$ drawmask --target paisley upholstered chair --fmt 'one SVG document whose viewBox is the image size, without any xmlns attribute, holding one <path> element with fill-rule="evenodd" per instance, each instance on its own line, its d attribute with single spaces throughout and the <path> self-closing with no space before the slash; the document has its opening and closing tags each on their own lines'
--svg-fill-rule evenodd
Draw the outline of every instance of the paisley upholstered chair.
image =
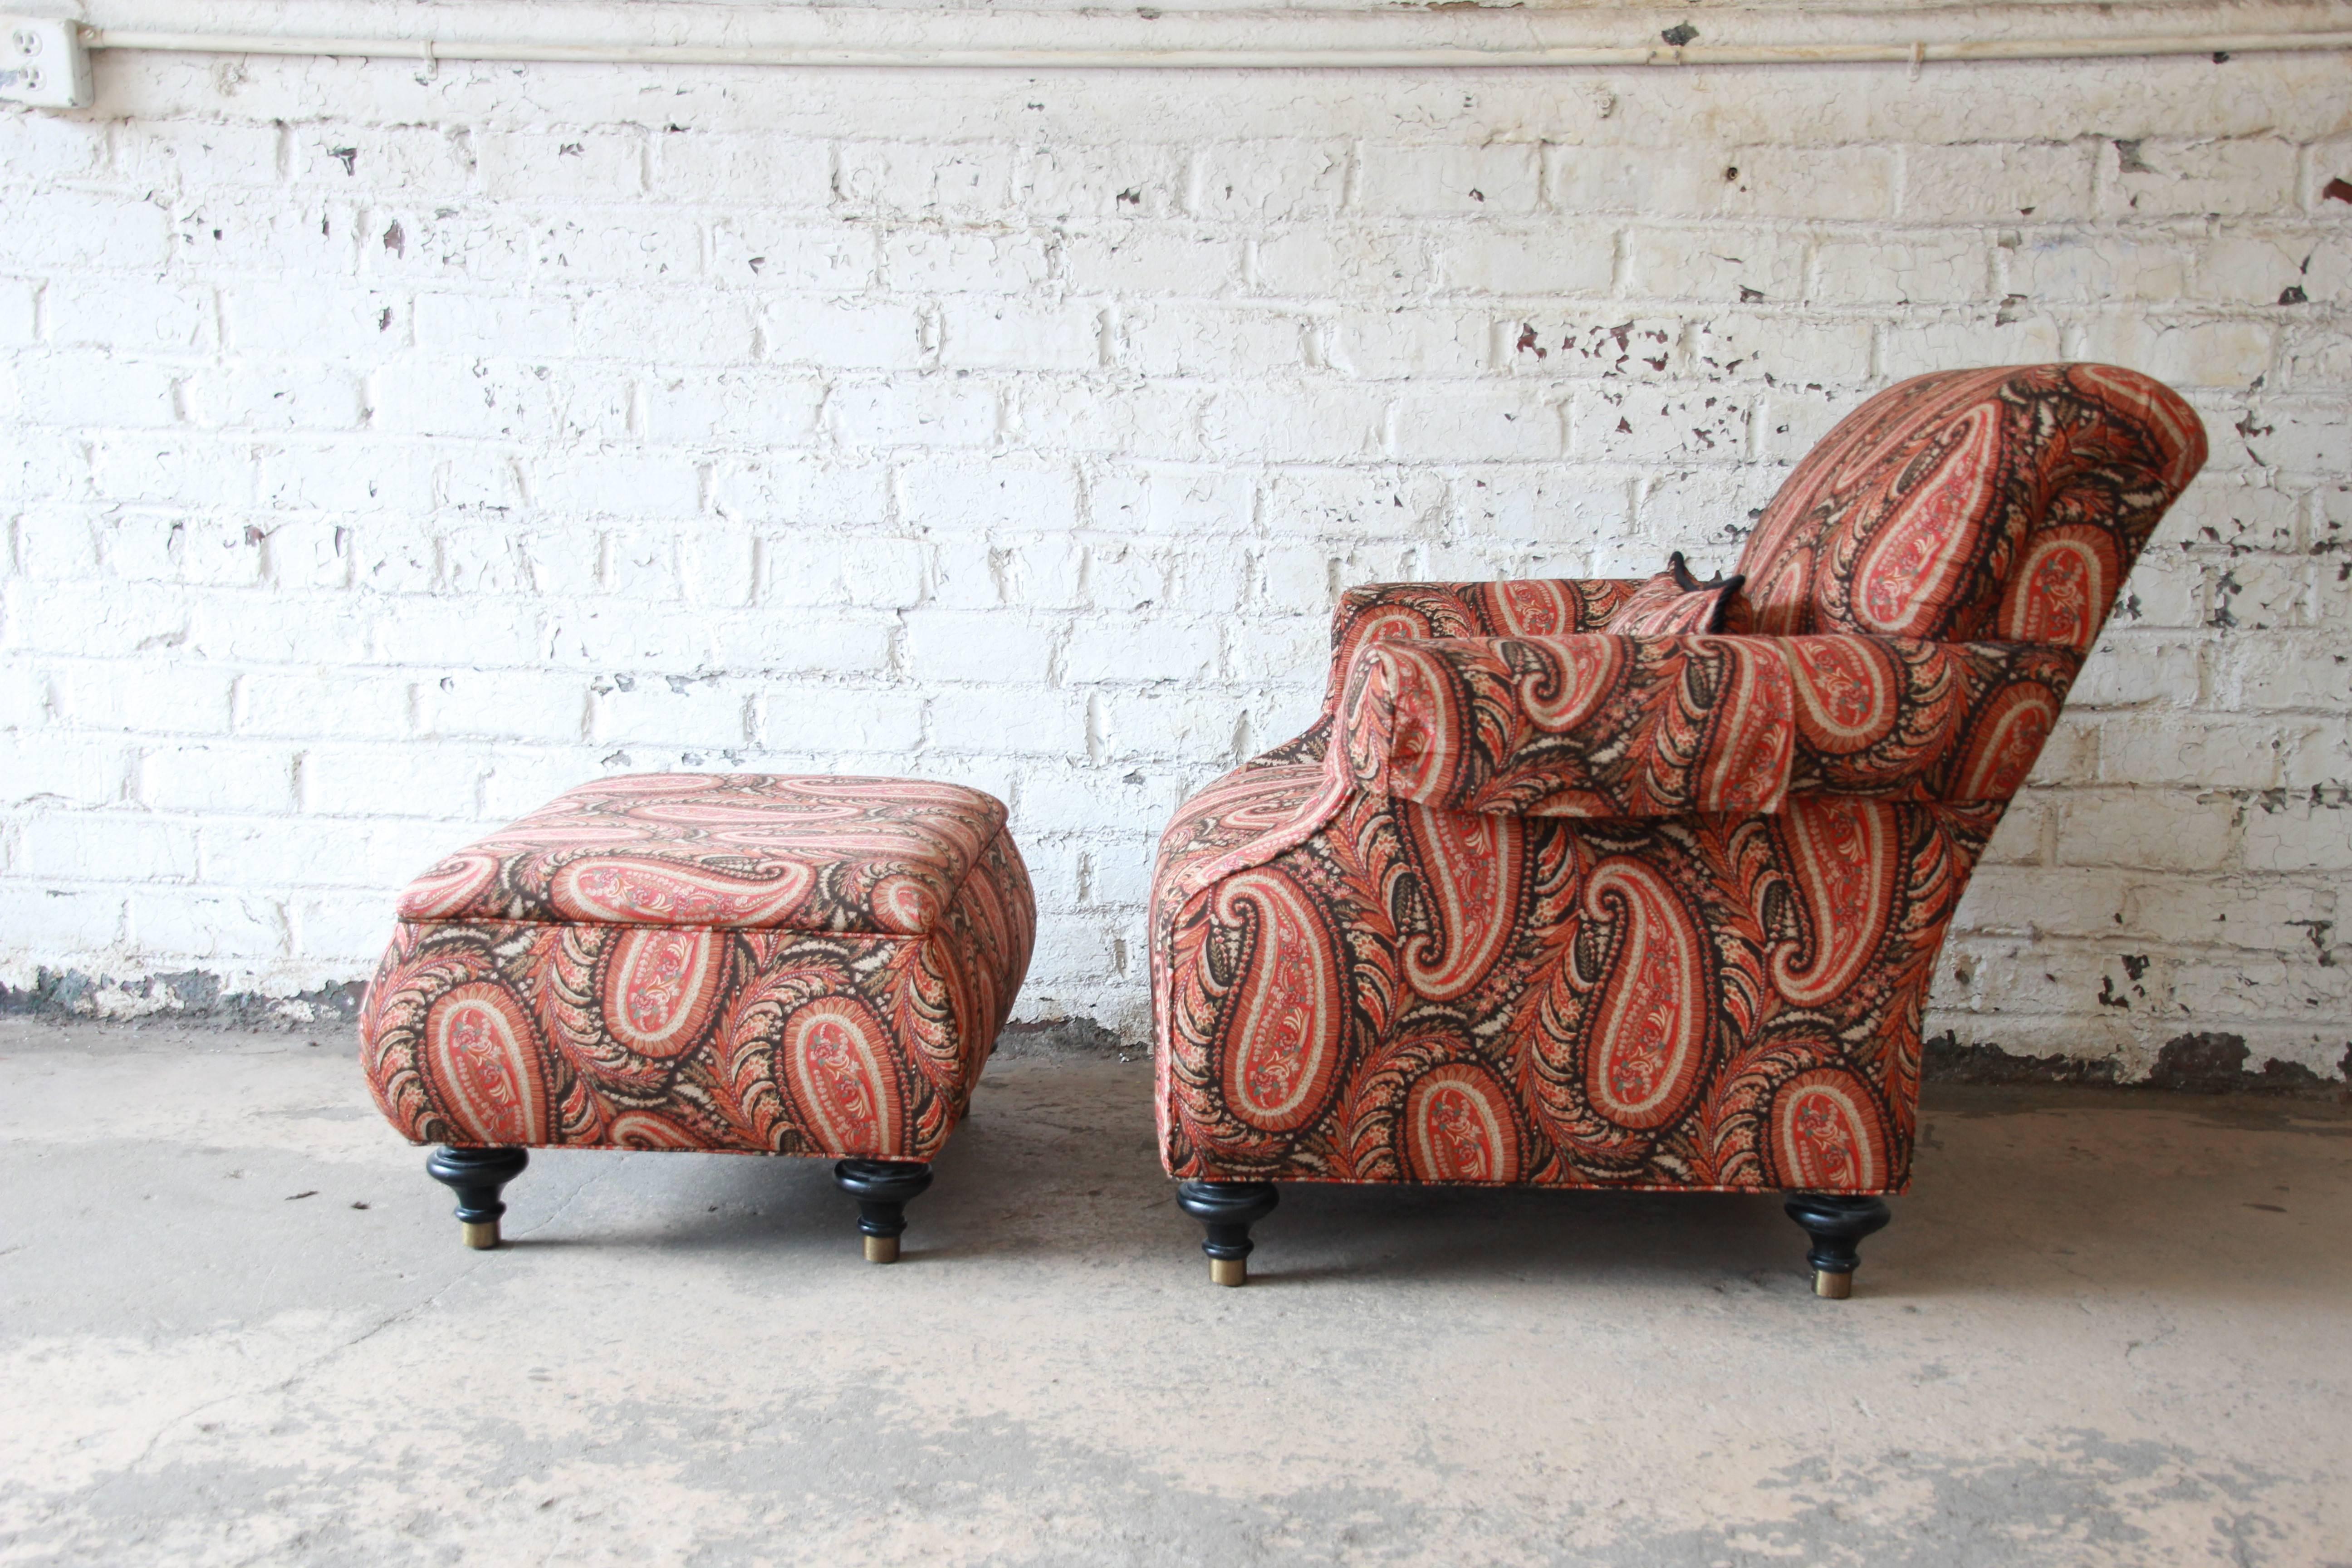
<svg viewBox="0 0 2352 1568">
<path fill-rule="evenodd" d="M 2169 389 L 2124 369 L 2077 363 L 1948 373 L 1908 381 L 1866 402 L 1801 462 L 1758 522 L 1732 580 L 1568 581 L 1393 584 L 1351 590 L 1338 609 L 1326 712 L 1307 733 L 1215 782 L 1181 808 L 1161 841 L 1150 915 L 1160 1152 L 1185 1208 L 1206 1224 L 1213 1279 L 1243 1283 L 1252 1224 L 1272 1211 L 1283 1180 L 1788 1193 L 1821 1296 L 1846 1296 L 1863 1239 L 1911 1179 L 1923 1006 L 1946 930 L 1980 853 L 2034 761 L 2139 549 L 2206 456 L 2200 421 Z"/>
</svg>

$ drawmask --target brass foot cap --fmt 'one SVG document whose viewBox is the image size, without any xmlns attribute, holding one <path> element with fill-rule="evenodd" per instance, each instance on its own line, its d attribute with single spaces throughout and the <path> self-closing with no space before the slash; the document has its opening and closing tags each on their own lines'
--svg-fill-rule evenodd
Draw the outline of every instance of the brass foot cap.
<svg viewBox="0 0 2352 1568">
<path fill-rule="evenodd" d="M 499 1221 L 494 1220 L 479 1223 L 461 1222 L 465 1245 L 470 1248 L 480 1250 L 497 1249 L 501 1244 Z"/>
<path fill-rule="evenodd" d="M 1814 1289 L 1818 1297 L 1833 1300 L 1845 1300 L 1851 1297 L 1853 1275 L 1849 1272 L 1835 1272 L 1817 1270 L 1814 1276 Z"/>
<path fill-rule="evenodd" d="M 899 1239 L 896 1237 L 878 1237 L 870 1235 L 864 1237 L 864 1255 L 866 1262 L 876 1264 L 890 1264 L 898 1261 L 900 1254 Z"/>
<path fill-rule="evenodd" d="M 1214 1285 L 1229 1287 L 1240 1287 L 1247 1282 L 1246 1259 L 1227 1259 L 1211 1258 L 1210 1263 L 1210 1277 Z"/>
</svg>

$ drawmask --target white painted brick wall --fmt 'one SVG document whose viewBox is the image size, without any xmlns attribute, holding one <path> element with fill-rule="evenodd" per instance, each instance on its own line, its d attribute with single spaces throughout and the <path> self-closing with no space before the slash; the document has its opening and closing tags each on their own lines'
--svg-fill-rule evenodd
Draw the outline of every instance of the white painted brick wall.
<svg viewBox="0 0 2352 1568">
<path fill-rule="evenodd" d="M 2137 364 L 2179 385 L 2208 418 L 2214 461 L 2164 528 L 1963 910 L 1928 1026 L 2018 1052 L 2147 1063 L 2168 1037 L 2213 1029 L 2332 1077 L 2352 1039 L 2352 973 L 2335 922 L 2352 850 L 2352 205 L 2322 193 L 2352 172 L 2352 104 L 2336 55 L 1960 68 L 1444 74 L 772 73 L 113 56 L 89 114 L 0 117 L 0 981 L 23 988 L 44 968 L 129 979 L 191 969 L 277 995 L 363 974 L 399 883 L 447 847 L 598 772 L 669 768 L 876 771 L 960 779 L 1005 795 L 1038 879 L 1042 942 L 1020 1015 L 1147 1027 L 1141 910 L 1155 834 L 1185 793 L 1314 712 L 1333 594 L 1360 580 L 1654 571 L 1673 547 L 1721 565 L 1793 458 L 1869 392 L 1915 370 L 2063 354 Z"/>
</svg>

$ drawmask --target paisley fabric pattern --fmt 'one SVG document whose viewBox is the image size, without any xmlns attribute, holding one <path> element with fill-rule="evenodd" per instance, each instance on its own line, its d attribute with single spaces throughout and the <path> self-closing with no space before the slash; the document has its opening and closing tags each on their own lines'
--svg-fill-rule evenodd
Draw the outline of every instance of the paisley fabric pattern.
<svg viewBox="0 0 2352 1568">
<path fill-rule="evenodd" d="M 2059 364 L 1945 373 L 1909 380 L 1870 400 L 1809 452 L 1762 513 L 1739 562 L 1753 630 L 1783 635 L 1842 631 L 1958 642 L 1990 637 L 2060 644 L 2085 652 L 2153 526 L 2203 463 L 2208 449 L 2202 425 L 2188 405 L 2158 382 L 2110 365 Z"/>
<path fill-rule="evenodd" d="M 1744 577 L 1737 574 L 1700 584 L 1689 571 L 1682 552 L 1671 555 L 1668 570 L 1643 582 L 1610 618 L 1604 629 L 1614 635 L 1645 636 L 1712 634 L 1746 627 L 1730 625 Z"/>
<path fill-rule="evenodd" d="M 1181 807 L 1162 839 L 1150 917 L 1162 1161 L 1178 1177 L 1892 1192 L 1909 1184 L 1922 1013 L 1945 931 L 1985 843 L 2032 763 L 2141 544 L 2204 458 L 2202 427 L 2172 393 L 2126 371 L 2077 364 L 1960 374 L 1906 384 L 1864 405 L 1798 468 L 1751 539 L 1723 635 L 1624 634 L 1611 620 L 1646 592 L 1635 582 L 1391 585 L 1350 591 L 1337 612 L 1325 715 L 1305 735 L 1215 782 Z"/>
<path fill-rule="evenodd" d="M 1775 811 L 1793 790 L 1946 801 L 2006 800 L 2016 790 L 2050 730 L 2083 657 L 2070 648 L 2006 641 L 1956 645 L 1855 637 L 1598 637 L 1382 643 L 1368 649 L 1350 674 L 1339 723 L 1348 769 L 1358 787 L 1458 811 L 1578 816 L 1661 816 L 1690 811 Z"/>
<path fill-rule="evenodd" d="M 1604 631 L 1612 617 L 1646 585 L 1646 579 L 1616 580 L 1537 580 L 1487 583 L 1384 584 L 1348 589 L 1335 613 L 1327 714 L 1335 705 L 1347 672 L 1365 646 L 1382 641 L 1500 637 L 1551 637 Z"/>
<path fill-rule="evenodd" d="M 1028 875 L 998 802 L 976 792 L 912 781 L 656 774 L 586 785 L 436 868 L 412 888 L 362 1013 L 362 1060 L 380 1110 L 412 1142 L 474 1145 L 660 1148 L 929 1160 L 953 1130 L 1016 994 L 1033 950 L 1034 912 Z"/>
<path fill-rule="evenodd" d="M 403 919 L 543 921 L 919 934 L 933 926 L 974 863 L 1004 827 L 1005 807 L 983 793 L 950 784 L 896 779 L 715 774 L 622 775 L 578 787 L 433 868 L 406 890 L 398 908 Z"/>
<path fill-rule="evenodd" d="M 1801 798 L 1778 814 L 1584 820 L 1493 815 L 1477 818 L 1496 847 L 1484 886 L 1466 897 L 1436 881 L 1454 864 L 1431 852 L 1465 816 L 1360 791 L 1303 843 L 1193 896 L 1154 908 L 1161 1152 L 1171 1174 L 1231 1179 L 1519 1182 L 1562 1185 L 1888 1190 L 1908 1174 L 1920 1018 L 1945 928 L 2001 808 Z M 1233 834 L 1224 821 L 1198 818 L 1163 847 L 1159 875 L 1171 884 Z M 1281 794 L 1280 769 L 1237 774 Z M 1265 1113 L 1272 1096 L 1251 1084 L 1281 1085 L 1280 1115 Z"/>
<path fill-rule="evenodd" d="M 1363 648 L 1376 642 L 1459 637 L 1554 636 L 1606 631 L 1612 617 L 1645 585 L 1643 579 L 1558 580 L 1381 584 L 1347 589 L 1335 613 L 1331 639 L 1333 649 L 1322 716 L 1306 732 L 1245 764 L 1255 768 L 1321 761 L 1349 668 Z"/>
</svg>

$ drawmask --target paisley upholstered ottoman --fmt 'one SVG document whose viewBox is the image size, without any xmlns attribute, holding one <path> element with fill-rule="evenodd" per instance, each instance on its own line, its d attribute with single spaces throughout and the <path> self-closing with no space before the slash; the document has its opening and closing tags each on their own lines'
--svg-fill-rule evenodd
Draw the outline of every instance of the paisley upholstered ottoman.
<svg viewBox="0 0 2352 1568">
<path fill-rule="evenodd" d="M 1032 888 L 999 800 L 953 784 L 880 778 L 647 773 L 583 785 L 435 866 L 408 888 L 361 1019 L 362 1059 L 379 1108 L 412 1142 L 437 1144 L 426 1170 L 457 1192 L 467 1245 L 496 1247 L 503 1184 L 523 1171 L 533 1146 L 836 1156 L 835 1182 L 858 1202 L 867 1260 L 895 1261 L 907 1202 L 929 1185 L 931 1162 L 959 1121 L 1026 971 L 1034 931 Z"/>
</svg>

